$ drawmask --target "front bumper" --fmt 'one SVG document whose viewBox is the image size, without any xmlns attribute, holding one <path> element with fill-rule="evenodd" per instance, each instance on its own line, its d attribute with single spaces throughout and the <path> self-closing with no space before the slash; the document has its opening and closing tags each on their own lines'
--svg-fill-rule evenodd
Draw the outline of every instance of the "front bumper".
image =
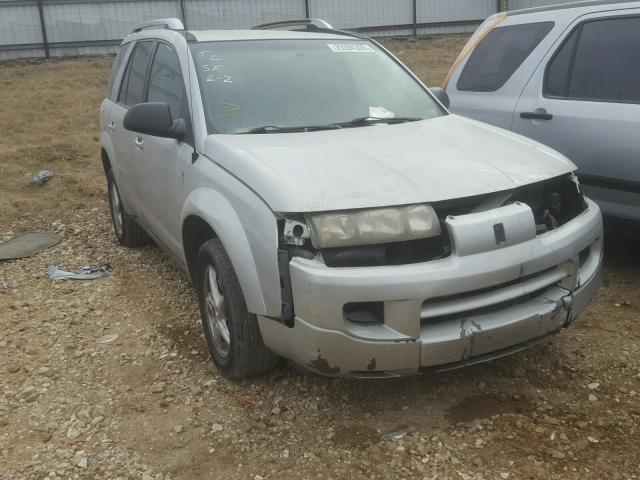
<svg viewBox="0 0 640 480">
<path fill-rule="evenodd" d="M 324 375 L 372 378 L 416 374 L 428 368 L 448 368 L 498 357 L 526 347 L 570 324 L 586 306 L 599 286 L 602 252 L 602 223 L 600 210 L 588 199 L 588 209 L 562 227 L 538 236 L 522 225 L 528 225 L 526 208 L 520 205 L 446 219 L 446 224 L 454 246 L 454 253 L 446 259 L 417 264 L 383 267 L 330 268 L 318 261 L 294 258 L 290 266 L 296 316 L 292 328 L 267 317 L 257 317 L 264 342 L 272 350 L 305 368 Z M 355 323 L 348 320 L 343 311 L 344 305 L 352 302 L 383 302 L 384 321 L 378 324 Z M 499 245 L 493 240 L 493 224 L 503 221 L 509 241 Z"/>
</svg>

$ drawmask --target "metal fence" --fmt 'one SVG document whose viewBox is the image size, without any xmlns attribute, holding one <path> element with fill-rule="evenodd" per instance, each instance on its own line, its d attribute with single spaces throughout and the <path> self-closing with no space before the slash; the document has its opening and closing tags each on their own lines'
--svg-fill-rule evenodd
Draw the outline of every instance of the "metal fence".
<svg viewBox="0 0 640 480">
<path fill-rule="evenodd" d="M 390 36 L 471 32 L 485 18 L 507 7 L 507 3 L 527 6 L 544 4 L 546 0 L 0 0 L 0 60 L 31 57 L 52 57 L 111 53 L 136 24 L 153 18 L 176 17 L 182 19 L 186 27 L 191 30 L 246 28 L 259 23 L 277 20 L 310 17 L 324 18 L 338 28 L 358 30 L 373 36 Z"/>
</svg>

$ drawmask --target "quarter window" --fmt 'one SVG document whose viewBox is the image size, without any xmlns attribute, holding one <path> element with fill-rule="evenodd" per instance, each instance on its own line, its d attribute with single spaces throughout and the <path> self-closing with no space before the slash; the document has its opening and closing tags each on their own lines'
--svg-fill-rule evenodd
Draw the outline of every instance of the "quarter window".
<svg viewBox="0 0 640 480">
<path fill-rule="evenodd" d="M 113 99 L 117 95 L 117 91 L 114 92 L 114 85 L 117 74 L 120 68 L 128 50 L 131 44 L 125 44 L 119 48 L 113 62 L 111 71 L 108 83 L 107 92 L 107 96 Z"/>
<path fill-rule="evenodd" d="M 153 42 L 149 41 L 146 41 L 137 43 L 133 52 L 123 80 L 119 96 L 118 101 L 128 106 L 132 106 L 142 102 L 144 99 L 144 84 L 150 55 L 152 50 Z"/>
<path fill-rule="evenodd" d="M 576 30 L 569 36 L 550 63 L 548 67 L 545 84 L 545 94 L 549 96 L 560 97 L 564 97 L 568 96 L 568 88 L 571 69 L 571 64 L 573 60 L 578 32 Z"/>
<path fill-rule="evenodd" d="M 476 48 L 468 59 L 457 83 L 458 91 L 468 91 L 492 92 L 502 87 L 550 31 L 554 27 L 554 22 L 533 23 L 501 27 L 494 29 Z"/>
<path fill-rule="evenodd" d="M 168 104 L 171 112 L 172 118 L 184 118 L 186 114 L 186 93 L 179 60 L 174 50 L 165 44 L 159 43 L 154 58 L 149 79 L 147 102 L 164 102 Z"/>
</svg>

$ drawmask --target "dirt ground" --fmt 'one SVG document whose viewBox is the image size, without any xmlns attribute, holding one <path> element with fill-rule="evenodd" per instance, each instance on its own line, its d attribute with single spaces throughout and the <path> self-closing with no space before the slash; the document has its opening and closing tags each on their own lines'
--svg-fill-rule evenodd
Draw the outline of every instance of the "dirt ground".
<svg viewBox="0 0 640 480">
<path fill-rule="evenodd" d="M 105 90 L 111 58 L 93 58 L 51 62 L 9 63 L 0 65 L 0 240 L 31 230 L 53 231 L 64 239 L 56 246 L 29 259 L 0 263 L 0 479 L 106 478 L 159 479 L 222 478 L 228 479 L 341 478 L 498 479 L 632 479 L 640 478 L 640 236 L 607 233 L 604 283 L 598 297 L 577 323 L 545 344 L 509 358 L 455 372 L 384 381 L 348 381 L 306 377 L 285 367 L 265 376 L 234 382 L 221 377 L 210 362 L 198 318 L 196 299 L 186 276 L 155 246 L 131 250 L 117 245 L 112 230 L 99 154 L 98 107 Z M 440 83 L 465 40 L 463 35 L 424 40 L 384 42 L 432 85 Z M 49 264 L 72 270 L 105 262 L 113 266 L 111 277 L 85 282 L 53 282 L 45 274 Z M 34 173 L 43 168 L 54 170 L 56 177 L 40 188 L 30 184 Z M 119 336 L 114 342 L 100 343 L 110 334 Z"/>
</svg>

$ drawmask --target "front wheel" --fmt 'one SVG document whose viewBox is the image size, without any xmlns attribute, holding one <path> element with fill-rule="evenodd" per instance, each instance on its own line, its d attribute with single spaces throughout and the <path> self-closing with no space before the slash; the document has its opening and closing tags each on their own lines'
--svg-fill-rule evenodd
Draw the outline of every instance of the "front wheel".
<svg viewBox="0 0 640 480">
<path fill-rule="evenodd" d="M 209 350 L 214 363 L 224 376 L 234 379 L 244 378 L 266 372 L 274 367 L 278 361 L 278 357 L 266 348 L 263 342 L 256 317 L 248 312 L 243 294 L 230 260 L 219 239 L 215 238 L 204 243 L 199 250 L 197 258 L 197 271 L 196 284 L 203 327 Z"/>
</svg>

